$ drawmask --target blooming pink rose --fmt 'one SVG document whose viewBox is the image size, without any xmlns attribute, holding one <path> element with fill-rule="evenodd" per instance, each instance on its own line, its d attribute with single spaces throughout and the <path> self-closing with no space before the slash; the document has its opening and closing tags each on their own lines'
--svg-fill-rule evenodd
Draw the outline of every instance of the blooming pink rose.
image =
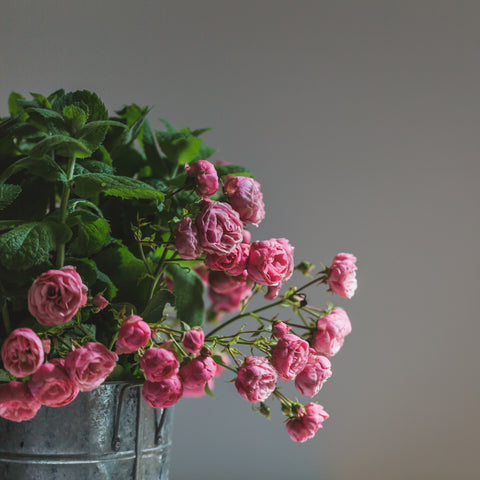
<svg viewBox="0 0 480 480">
<path fill-rule="evenodd" d="M 79 392 L 79 388 L 70 378 L 64 366 L 66 362 L 62 359 L 54 359 L 52 362 L 44 364 L 36 371 L 28 382 L 28 387 L 34 398 L 42 404 L 51 407 L 61 407 L 70 403 L 75 399 Z"/>
<path fill-rule="evenodd" d="M 239 176 L 227 176 L 224 186 L 224 190 L 234 209 L 240 214 L 240 218 L 244 223 L 249 224 L 257 225 L 265 218 L 265 209 L 263 199 L 263 195 L 260 189 L 260 184 L 255 180 L 249 177 Z"/>
<path fill-rule="evenodd" d="M 246 273 L 236 277 L 233 277 L 224 272 L 211 271 L 209 277 L 210 287 L 208 290 L 208 295 L 212 303 L 212 309 L 216 312 L 221 312 L 230 313 L 240 309 L 242 302 L 248 298 L 252 293 L 253 284 Z"/>
<path fill-rule="evenodd" d="M 288 325 L 283 322 L 280 321 L 275 323 L 272 328 L 272 332 L 274 336 L 278 339 L 286 335 L 291 329 Z"/>
<path fill-rule="evenodd" d="M 347 253 L 339 253 L 334 258 L 327 274 L 327 282 L 329 286 L 329 290 L 343 298 L 351 298 L 354 294 L 357 287 L 356 271 L 357 269 L 356 263 L 357 259 L 354 255 Z"/>
<path fill-rule="evenodd" d="M 195 390 L 201 387 L 205 387 L 205 384 L 215 376 L 216 370 L 216 364 L 210 356 L 199 356 L 186 362 L 180 369 L 180 376 L 185 389 Z"/>
<path fill-rule="evenodd" d="M 97 295 L 93 298 L 92 302 L 95 307 L 96 307 L 97 311 L 103 310 L 105 308 L 109 305 L 109 301 L 101 295 Z"/>
<path fill-rule="evenodd" d="M 184 333 L 185 334 L 182 341 L 184 348 L 189 352 L 193 354 L 198 354 L 204 345 L 205 333 L 199 328 L 194 328 Z"/>
<path fill-rule="evenodd" d="M 242 243 L 250 244 L 251 242 L 251 234 L 248 230 L 244 230 L 243 233 L 243 239 Z"/>
<path fill-rule="evenodd" d="M 204 200 L 201 204 L 201 212 L 197 217 L 195 223 L 197 228 L 199 245 L 204 249 L 206 253 L 222 255 L 230 253 L 243 239 L 243 225 L 237 212 L 227 203 Z"/>
<path fill-rule="evenodd" d="M 352 328 L 351 323 L 347 314 L 342 308 L 335 308 L 331 313 L 319 318 L 317 322 L 317 328 L 313 338 L 313 346 L 317 353 L 330 357 L 338 353 L 344 342 L 344 338 L 351 332 Z"/>
<path fill-rule="evenodd" d="M 250 249 L 250 254 L 248 262 L 248 272 L 251 278 L 257 283 L 262 285 L 275 286 L 291 277 L 294 268 L 293 255 L 293 248 L 286 239 L 280 238 L 253 242 Z"/>
<path fill-rule="evenodd" d="M 241 243 L 234 248 L 230 253 L 222 255 L 210 254 L 206 255 L 205 263 L 210 269 L 218 271 L 224 271 L 233 276 L 241 275 L 246 268 L 249 255 L 250 245 L 245 243 Z"/>
<path fill-rule="evenodd" d="M 328 358 L 322 355 L 317 355 L 314 349 L 311 348 L 306 366 L 295 378 L 295 387 L 299 390 L 301 394 L 311 397 L 315 396 L 320 390 L 327 379 L 331 377 L 332 374 L 331 369 L 331 364 Z"/>
<path fill-rule="evenodd" d="M 235 381 L 235 386 L 239 394 L 250 403 L 261 402 L 267 399 L 276 388 L 277 374 L 266 358 L 250 356 L 245 358 L 244 362 L 238 371 L 237 377 Z"/>
<path fill-rule="evenodd" d="M 41 403 L 36 400 L 32 395 L 26 383 L 20 382 L 13 381 L 4 384 L 0 384 L 0 417 L 4 418 L 11 421 L 19 422 L 29 420 L 33 418 L 41 407 Z"/>
<path fill-rule="evenodd" d="M 26 328 L 17 328 L 10 333 L 3 345 L 1 351 L 1 355 L 4 366 L 6 370 L 16 377 L 25 377 L 35 372 L 44 361 L 44 351 L 42 342 L 33 330 Z"/>
<path fill-rule="evenodd" d="M 323 427 L 322 423 L 330 416 L 328 414 L 321 405 L 313 403 L 308 403 L 305 407 L 298 418 L 291 418 L 286 424 L 287 433 L 293 441 L 302 443 L 309 439 L 313 438 L 318 429 Z"/>
<path fill-rule="evenodd" d="M 282 380 L 287 381 L 291 380 L 303 370 L 307 362 L 309 353 L 309 347 L 308 342 L 293 334 L 286 334 L 279 339 L 277 344 L 272 351 L 271 363 Z"/>
<path fill-rule="evenodd" d="M 91 342 L 82 347 L 77 349 L 69 353 L 65 360 L 65 367 L 70 377 L 81 391 L 89 391 L 93 390 L 102 384 L 115 367 L 118 360 L 118 355 L 108 349 L 102 343 Z"/>
<path fill-rule="evenodd" d="M 72 319 L 80 308 L 86 304 L 87 300 L 87 288 L 82 282 L 81 278 L 73 266 L 66 266 L 58 270 L 50 270 L 40 275 L 33 283 L 28 292 L 28 308 L 30 312 L 36 319 L 41 324 L 49 326 L 58 325 L 66 323 Z"/>
<path fill-rule="evenodd" d="M 213 164 L 206 160 L 198 160 L 191 165 L 185 164 L 185 169 L 190 176 L 195 177 L 196 183 L 196 193 L 201 197 L 209 197 L 217 192 L 219 185 L 218 175 Z"/>
<path fill-rule="evenodd" d="M 182 397 L 183 391 L 182 383 L 178 375 L 174 375 L 166 379 L 156 382 L 146 381 L 143 386 L 142 394 L 144 399 L 147 404 L 155 408 L 167 408 L 175 404 Z"/>
<path fill-rule="evenodd" d="M 197 232 L 197 228 L 190 217 L 186 217 L 177 224 L 175 231 L 175 246 L 180 256 L 184 259 L 194 259 L 201 255 L 202 249 L 198 243 Z"/>
<path fill-rule="evenodd" d="M 116 353 L 119 354 L 131 353 L 135 352 L 140 348 L 145 346 L 148 342 L 151 336 L 151 330 L 149 326 L 140 316 L 134 315 L 129 315 L 123 322 L 118 334 L 118 339 L 116 343 Z"/>
<path fill-rule="evenodd" d="M 144 372 L 147 379 L 152 382 L 158 382 L 169 378 L 178 374 L 180 366 L 177 355 L 174 351 L 167 348 L 161 348 L 153 347 L 146 350 L 140 361 L 140 365 Z"/>
</svg>

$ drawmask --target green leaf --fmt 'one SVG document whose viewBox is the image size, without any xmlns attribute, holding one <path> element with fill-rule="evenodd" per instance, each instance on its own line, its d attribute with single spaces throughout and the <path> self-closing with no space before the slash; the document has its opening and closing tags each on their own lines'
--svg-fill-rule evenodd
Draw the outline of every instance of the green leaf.
<svg viewBox="0 0 480 480">
<path fill-rule="evenodd" d="M 175 264 L 170 264 L 167 269 L 173 280 L 174 284 L 175 305 L 178 319 L 186 323 L 192 327 L 202 325 L 205 317 L 205 308 L 203 298 L 204 286 L 198 275 L 192 269 L 185 269 Z"/>
<path fill-rule="evenodd" d="M 38 104 L 42 107 L 47 109 L 51 109 L 51 104 L 49 100 L 43 95 L 42 94 L 34 93 L 30 92 L 30 94 Z"/>
<path fill-rule="evenodd" d="M 169 166 L 166 158 L 161 155 L 158 149 L 158 147 L 154 139 L 150 125 L 146 119 L 144 125 L 143 138 L 143 142 L 144 150 L 146 157 L 148 163 L 152 169 L 153 177 L 159 177 L 164 176 L 168 170 Z"/>
<path fill-rule="evenodd" d="M 21 225 L 0 236 L 0 262 L 7 268 L 12 269 L 25 270 L 48 260 L 50 252 L 55 249 L 57 242 L 62 243 L 69 240 L 72 232 L 66 225 L 48 221 L 42 222 L 32 222 Z"/>
<path fill-rule="evenodd" d="M 166 303 L 168 303 L 173 306 L 175 303 L 175 296 L 167 289 L 160 289 L 155 292 L 153 297 L 149 301 L 146 307 L 141 316 L 148 323 L 154 323 L 158 322 L 162 319 L 163 313 Z"/>
<path fill-rule="evenodd" d="M 76 162 L 75 169 L 75 175 L 85 174 L 92 173 L 102 173 L 112 175 L 115 173 L 115 169 L 110 165 L 106 163 L 95 160 L 81 160 Z"/>
<path fill-rule="evenodd" d="M 21 192 L 22 190 L 19 185 L 8 184 L 0 185 L 0 210 L 2 210 L 15 201 L 15 200 Z"/>
<path fill-rule="evenodd" d="M 142 169 L 146 164 L 146 160 L 142 153 L 131 146 L 124 145 L 124 146 L 115 149 L 112 153 L 115 167 L 119 175 L 122 175 L 132 177 Z"/>
<path fill-rule="evenodd" d="M 127 145 L 131 144 L 134 140 L 138 138 L 142 131 L 144 124 L 146 118 L 151 109 L 151 108 L 146 107 L 143 111 L 142 115 L 131 125 L 131 127 L 122 134 L 119 140 L 119 147 L 123 145 Z"/>
<path fill-rule="evenodd" d="M 226 175 L 232 175 L 241 176 L 254 177 L 250 170 L 246 168 L 241 166 L 231 165 L 215 165 L 215 168 L 219 177 L 220 178 Z"/>
<path fill-rule="evenodd" d="M 158 131 L 156 131 L 156 137 L 161 149 L 169 161 L 175 164 L 182 165 L 186 163 L 191 162 L 196 158 L 202 145 L 202 140 L 189 134 L 181 133 L 173 133 Z"/>
<path fill-rule="evenodd" d="M 24 100 L 24 98 L 20 93 L 12 92 L 9 96 L 8 101 L 8 105 L 9 113 L 13 116 L 18 115 L 23 122 L 28 118 L 28 114 L 26 113 L 24 107 L 19 104 L 19 100 Z"/>
<path fill-rule="evenodd" d="M 212 147 L 202 144 L 202 145 L 197 156 L 194 160 L 196 161 L 199 160 L 203 160 L 207 159 L 217 152 L 218 150 Z"/>
<path fill-rule="evenodd" d="M 57 181 L 66 182 L 67 180 L 65 173 L 61 167 L 49 156 L 44 156 L 40 157 L 26 157 L 19 160 L 5 170 L 0 178 L 0 182 L 4 182 L 11 176 L 23 169 L 27 169 L 31 173 L 48 181 Z"/>
<path fill-rule="evenodd" d="M 89 256 L 99 252 L 102 248 L 110 239 L 110 226 L 108 221 L 89 211 L 85 210 L 77 210 L 67 218 L 67 225 L 72 228 L 76 228 L 73 241 L 68 245 L 74 255 L 83 256 Z"/>
<path fill-rule="evenodd" d="M 58 112 L 51 110 L 43 108 L 38 108 L 29 108 L 28 113 L 32 120 L 36 123 L 47 128 L 48 130 L 53 132 L 58 133 L 65 130 L 66 128 L 65 122 L 62 116 Z"/>
<path fill-rule="evenodd" d="M 68 105 L 63 108 L 62 113 L 70 132 L 76 136 L 76 133 L 83 128 L 87 121 L 87 113 L 81 108 L 73 104 L 72 105 Z"/>
<path fill-rule="evenodd" d="M 96 195 L 102 193 L 108 196 L 113 196 L 125 199 L 154 199 L 158 201 L 162 201 L 164 197 L 163 193 L 157 191 L 149 185 L 136 179 L 120 176 L 93 173 L 81 175 L 74 177 L 75 193 L 80 196 L 88 198 Z"/>
<path fill-rule="evenodd" d="M 7 371 L 3 369 L 0 369 L 0 382 L 7 382 L 11 380 L 11 378 Z"/>
<path fill-rule="evenodd" d="M 91 151 L 85 144 L 78 140 L 64 135 L 52 135 L 39 142 L 31 149 L 30 154 L 32 156 L 40 157 L 53 151 L 59 154 L 67 157 L 74 156 L 78 158 L 85 158 L 91 155 Z"/>
</svg>

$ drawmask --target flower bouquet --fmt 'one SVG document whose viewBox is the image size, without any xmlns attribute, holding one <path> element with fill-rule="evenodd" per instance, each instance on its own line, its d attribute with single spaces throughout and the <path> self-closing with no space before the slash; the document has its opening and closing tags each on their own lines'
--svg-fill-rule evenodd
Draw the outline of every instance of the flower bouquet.
<svg viewBox="0 0 480 480">
<path fill-rule="evenodd" d="M 162 130 L 152 129 L 147 118 L 150 109 L 129 104 L 110 117 L 99 96 L 87 91 L 66 92 L 58 90 L 47 97 L 33 93 L 31 100 L 12 92 L 8 101 L 10 116 L 0 120 L 0 302 L 1 314 L 0 417 L 16 422 L 31 420 L 42 406 L 61 407 L 73 401 L 80 392 L 92 391 L 105 382 L 120 380 L 143 384 L 142 394 L 146 403 L 155 408 L 168 408 L 184 397 L 212 395 L 214 379 L 226 371 L 233 373 L 235 390 L 260 413 L 270 417 L 269 399 L 277 401 L 286 420 L 287 434 L 298 443 L 313 437 L 328 415 L 319 403 L 293 401 L 281 390 L 283 382 L 293 382 L 300 395 L 314 397 L 331 374 L 330 358 L 338 352 L 352 327 L 346 312 L 330 303 L 324 310 L 307 303 L 305 289 L 322 284 L 339 297 L 350 298 L 356 290 L 356 258 L 350 253 L 338 253 L 330 264 L 314 274 L 314 264 L 294 261 L 292 245 L 284 237 L 252 241 L 250 227 L 258 225 L 266 215 L 260 185 L 247 168 L 209 159 L 217 151 L 199 139 L 208 129 L 175 128 L 164 120 Z M 296 269 L 306 277 L 304 286 L 282 286 Z M 251 299 L 263 295 L 267 303 L 253 308 Z M 287 313 L 268 315 L 272 307 Z"/>
</svg>

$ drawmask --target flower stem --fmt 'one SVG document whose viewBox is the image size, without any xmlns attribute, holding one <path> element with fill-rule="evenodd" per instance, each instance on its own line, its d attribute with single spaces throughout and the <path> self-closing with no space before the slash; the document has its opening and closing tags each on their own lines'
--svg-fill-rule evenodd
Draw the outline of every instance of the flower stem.
<svg viewBox="0 0 480 480">
<path fill-rule="evenodd" d="M 76 158 L 73 156 L 68 159 L 67 174 L 67 183 L 64 184 L 62 194 L 60 206 L 60 221 L 63 225 L 66 223 L 67 207 L 70 195 L 70 182 L 73 176 Z M 64 265 L 65 255 L 65 243 L 60 243 L 57 247 L 57 268 L 61 269 Z"/>
</svg>

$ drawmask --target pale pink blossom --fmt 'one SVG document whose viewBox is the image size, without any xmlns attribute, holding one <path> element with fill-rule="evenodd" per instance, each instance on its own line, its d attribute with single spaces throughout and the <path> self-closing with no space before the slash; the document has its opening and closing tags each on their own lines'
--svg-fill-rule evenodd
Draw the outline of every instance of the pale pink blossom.
<svg viewBox="0 0 480 480">
<path fill-rule="evenodd" d="M 331 313 L 319 318 L 317 321 L 317 328 L 313 337 L 313 346 L 317 353 L 330 357 L 338 353 L 344 342 L 344 338 L 351 332 L 352 328 L 350 320 L 345 310 L 336 307 Z"/>
<path fill-rule="evenodd" d="M 224 190 L 234 209 L 240 214 L 240 218 L 244 223 L 249 224 L 257 225 L 265 218 L 265 208 L 263 200 L 263 195 L 260 189 L 260 184 L 255 180 L 249 177 L 239 176 L 228 176 L 225 181 Z"/>
<path fill-rule="evenodd" d="M 144 372 L 147 379 L 152 382 L 158 382 L 169 378 L 178 374 L 180 366 L 177 355 L 172 349 L 170 349 L 167 344 L 167 348 L 161 347 L 159 348 L 153 347 L 146 350 L 140 361 L 140 365 Z"/>
<path fill-rule="evenodd" d="M 313 438 L 316 432 L 324 426 L 322 424 L 329 416 L 320 404 L 310 403 L 303 408 L 298 417 L 289 419 L 286 425 L 287 433 L 293 441 L 302 443 L 309 439 Z"/>
<path fill-rule="evenodd" d="M 182 343 L 185 349 L 189 352 L 196 355 L 200 352 L 204 345 L 205 333 L 199 328 L 194 328 L 184 333 Z"/>
<path fill-rule="evenodd" d="M 116 344 L 116 354 L 123 354 L 136 352 L 139 348 L 144 347 L 150 339 L 151 335 L 151 330 L 148 324 L 138 315 L 131 315 L 125 319 L 122 324 L 118 334 L 118 338 Z"/>
<path fill-rule="evenodd" d="M 278 339 L 286 335 L 291 329 L 287 324 L 281 321 L 279 321 L 274 324 L 272 328 L 272 332 L 274 336 Z"/>
<path fill-rule="evenodd" d="M 202 387 L 204 388 L 206 383 L 214 377 L 216 372 L 216 364 L 211 356 L 200 356 L 188 361 L 180 368 L 180 376 L 185 389 L 193 390 Z"/>
<path fill-rule="evenodd" d="M 202 254 L 202 250 L 198 242 L 197 228 L 190 217 L 186 217 L 177 224 L 175 231 L 175 247 L 182 259 L 195 259 Z"/>
<path fill-rule="evenodd" d="M 330 286 L 329 290 L 343 298 L 351 298 L 355 293 L 357 286 L 356 272 L 357 268 L 356 264 L 357 258 L 353 255 L 349 253 L 339 253 L 334 258 L 331 265 L 328 270 L 327 277 L 327 284 Z"/>
<path fill-rule="evenodd" d="M 213 254 L 207 254 L 205 261 L 206 266 L 213 270 L 224 271 L 233 276 L 241 275 L 246 268 L 249 255 L 250 245 L 245 243 L 241 243 L 234 248 L 230 253 L 221 255 Z"/>
<path fill-rule="evenodd" d="M 198 160 L 191 165 L 185 164 L 185 169 L 189 175 L 195 178 L 196 184 L 196 193 L 201 197 L 209 197 L 217 192 L 219 185 L 218 175 L 213 164 L 206 160 Z"/>
<path fill-rule="evenodd" d="M 301 394 L 311 397 L 315 396 L 320 390 L 327 379 L 331 377 L 332 373 L 331 368 L 331 364 L 328 358 L 322 355 L 317 355 L 314 349 L 310 349 L 310 351 L 307 363 L 305 367 L 295 378 L 295 386 Z"/>
<path fill-rule="evenodd" d="M 26 383 L 14 381 L 8 383 L 0 384 L 0 417 L 4 418 L 7 420 L 18 422 L 29 420 L 33 418 L 41 407 L 41 403 L 36 400 L 32 395 Z"/>
<path fill-rule="evenodd" d="M 250 356 L 245 358 L 244 362 L 238 371 L 235 382 L 235 386 L 239 394 L 246 400 L 252 403 L 265 401 L 273 392 L 276 388 L 277 374 L 275 370 L 265 357 L 260 357 Z"/>
<path fill-rule="evenodd" d="M 295 378 L 304 368 L 307 362 L 309 353 L 309 346 L 307 342 L 294 334 L 285 334 L 279 339 L 277 344 L 272 351 L 271 363 L 282 380 L 289 381 Z"/>
<path fill-rule="evenodd" d="M 144 399 L 147 404 L 155 408 L 167 408 L 177 403 L 182 396 L 183 392 L 183 388 L 182 383 L 178 375 L 174 375 L 166 379 L 156 382 L 146 381 L 143 386 L 142 393 Z"/>
</svg>

